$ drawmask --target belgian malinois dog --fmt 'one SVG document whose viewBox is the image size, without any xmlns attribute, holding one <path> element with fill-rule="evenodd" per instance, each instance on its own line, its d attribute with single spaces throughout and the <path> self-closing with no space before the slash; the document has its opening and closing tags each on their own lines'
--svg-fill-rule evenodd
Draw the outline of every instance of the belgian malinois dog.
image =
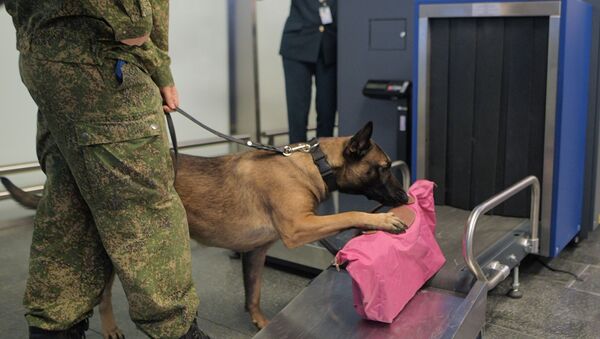
<svg viewBox="0 0 600 339">
<path fill-rule="evenodd" d="M 267 251 L 276 240 L 281 239 L 286 247 L 295 248 L 335 234 L 343 230 L 354 227 L 366 230 L 381 230 L 396 233 L 403 232 L 407 224 L 393 213 L 379 213 L 347 212 L 323 216 L 316 215 L 315 211 L 320 202 L 326 199 L 330 193 L 327 186 L 310 154 L 299 152 L 287 157 L 264 151 L 250 151 L 242 153 L 210 158 L 186 155 L 179 155 L 177 162 L 177 175 L 175 186 L 186 209 L 191 238 L 205 245 L 230 249 L 242 253 L 243 272 L 245 292 L 245 305 L 251 316 L 253 323 L 259 328 L 263 328 L 269 322 L 260 309 L 261 277 Z M 369 122 L 352 137 L 320 138 L 319 145 L 333 171 L 336 185 L 340 192 L 364 195 L 385 205 L 394 206 L 408 203 L 407 194 L 390 170 L 391 160 L 371 139 L 373 123 Z M 119 337 L 120 333 L 115 325 L 110 298 L 112 280 L 107 286 L 99 308 L 105 336 Z M 37 207 L 37 196 L 23 192 L 3 177 L 4 184 L 15 200 L 30 208 Z"/>
</svg>

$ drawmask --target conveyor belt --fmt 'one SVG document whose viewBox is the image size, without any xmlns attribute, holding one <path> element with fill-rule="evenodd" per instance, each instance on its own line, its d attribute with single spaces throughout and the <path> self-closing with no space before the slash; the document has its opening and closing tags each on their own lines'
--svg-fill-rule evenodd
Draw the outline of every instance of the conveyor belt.
<svg viewBox="0 0 600 339">
<path fill-rule="evenodd" d="M 392 324 L 387 324 L 364 320 L 359 317 L 353 306 L 351 279 L 346 271 L 340 271 L 330 268 L 322 273 L 273 319 L 269 325 L 253 338 L 257 339 L 304 338 L 308 339 L 325 338 L 329 339 L 400 338 L 440 338 L 447 337 L 448 332 L 468 334 L 470 338 L 478 332 L 484 321 L 486 290 L 481 288 L 477 293 L 473 293 L 470 301 L 463 296 L 459 296 L 447 291 L 431 288 L 426 288 L 419 291 Z M 462 321 L 460 314 L 465 314 L 472 310 L 478 317 L 473 325 Z"/>
<path fill-rule="evenodd" d="M 273 338 L 465 338 L 474 338 L 485 323 L 485 307 L 488 287 L 485 282 L 477 281 L 465 264 L 462 253 L 464 229 L 471 212 L 447 206 L 436 206 L 437 225 L 436 236 L 439 244 L 447 260 L 445 265 L 409 303 L 391 325 L 362 320 L 354 309 L 351 283 L 351 279 L 346 271 L 337 272 L 333 267 L 323 272 L 271 321 L 269 325 L 254 337 L 258 339 Z M 513 268 L 526 256 L 523 244 L 529 236 L 529 219 L 495 216 L 481 216 L 475 235 L 475 256 L 482 267 L 493 260 Z"/>
</svg>

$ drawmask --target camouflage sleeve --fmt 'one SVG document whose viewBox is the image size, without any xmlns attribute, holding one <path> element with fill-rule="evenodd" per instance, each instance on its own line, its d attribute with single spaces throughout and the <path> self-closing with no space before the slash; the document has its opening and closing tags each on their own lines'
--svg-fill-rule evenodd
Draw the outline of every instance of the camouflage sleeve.
<svg viewBox="0 0 600 339">
<path fill-rule="evenodd" d="M 150 44 L 155 49 L 156 61 L 151 70 L 150 70 L 152 78 L 159 88 L 175 85 L 170 68 L 170 59 L 168 55 L 169 12 L 169 0 L 152 0 L 152 7 L 153 27 L 151 35 Z"/>
<path fill-rule="evenodd" d="M 95 16 L 104 20 L 111 26 L 114 32 L 116 41 L 140 37 L 150 34 L 153 28 L 153 20 L 152 7 L 149 0 L 122 0 L 118 1 L 112 0 L 83 0 L 82 5 Z"/>
</svg>

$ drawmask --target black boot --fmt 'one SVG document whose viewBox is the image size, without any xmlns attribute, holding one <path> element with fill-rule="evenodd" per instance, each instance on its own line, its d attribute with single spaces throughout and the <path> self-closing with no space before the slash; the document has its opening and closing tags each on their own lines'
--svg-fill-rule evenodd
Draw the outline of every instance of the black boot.
<svg viewBox="0 0 600 339">
<path fill-rule="evenodd" d="M 85 319 L 70 328 L 65 330 L 53 331 L 45 330 L 40 328 L 34 327 L 29 327 L 29 338 L 32 339 L 82 339 L 86 338 L 85 332 L 89 327 L 89 323 L 88 319 Z"/>
<path fill-rule="evenodd" d="M 210 337 L 199 329 L 196 319 L 195 318 L 187 333 L 179 339 L 210 339 Z"/>
</svg>

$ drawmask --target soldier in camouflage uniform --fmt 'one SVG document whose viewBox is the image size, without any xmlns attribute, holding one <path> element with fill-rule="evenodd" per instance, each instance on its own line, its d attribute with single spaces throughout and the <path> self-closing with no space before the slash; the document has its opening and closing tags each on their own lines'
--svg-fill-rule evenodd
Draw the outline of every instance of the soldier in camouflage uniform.
<svg viewBox="0 0 600 339">
<path fill-rule="evenodd" d="M 176 105 L 167 49 L 168 27 L 168 0 L 124 0 L 120 1 L 90 0 L 7 0 L 6 7 L 16 27 L 21 77 L 38 107 L 37 151 L 40 165 L 48 177 L 35 219 L 28 280 L 24 300 L 31 338 L 54 337 L 85 322 L 99 302 L 104 286 L 114 270 L 120 278 L 128 298 L 131 318 L 144 333 L 153 338 L 177 338 L 192 332 L 198 301 L 191 275 L 191 256 L 185 211 L 173 185 L 174 177 L 163 116 L 163 98 L 172 110 Z"/>
</svg>

